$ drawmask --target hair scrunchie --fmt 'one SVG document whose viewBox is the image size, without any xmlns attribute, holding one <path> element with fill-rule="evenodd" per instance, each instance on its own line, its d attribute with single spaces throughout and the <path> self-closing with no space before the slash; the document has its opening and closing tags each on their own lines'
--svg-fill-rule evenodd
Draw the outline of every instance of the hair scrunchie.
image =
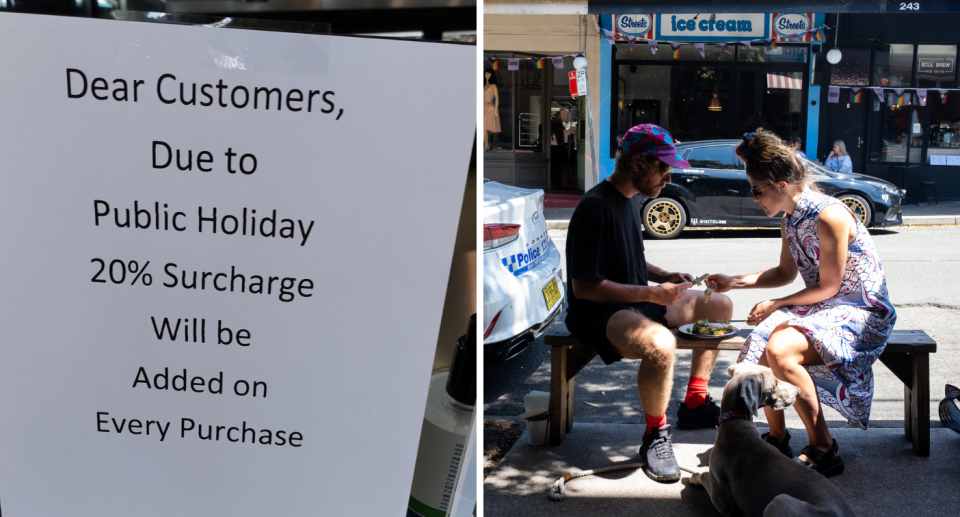
<svg viewBox="0 0 960 517">
<path fill-rule="evenodd" d="M 743 133 L 743 141 L 747 144 L 743 150 L 744 158 L 750 158 L 753 153 L 753 149 L 751 145 L 753 139 L 755 138 L 756 134 L 754 131 L 749 133 Z"/>
</svg>

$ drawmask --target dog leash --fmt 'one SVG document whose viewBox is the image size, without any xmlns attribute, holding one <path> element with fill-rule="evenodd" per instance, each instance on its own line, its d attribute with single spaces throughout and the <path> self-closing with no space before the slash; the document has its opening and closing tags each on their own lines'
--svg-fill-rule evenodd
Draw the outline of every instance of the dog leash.
<svg viewBox="0 0 960 517">
<path fill-rule="evenodd" d="M 574 479 L 613 471 L 629 469 L 635 469 L 645 467 L 646 463 L 634 463 L 632 464 L 620 465 L 566 474 L 555 482 L 550 490 L 548 497 L 551 501 L 561 501 L 566 498 L 565 485 L 566 481 Z M 699 472 L 683 466 L 679 466 L 680 470 L 693 474 Z"/>
</svg>

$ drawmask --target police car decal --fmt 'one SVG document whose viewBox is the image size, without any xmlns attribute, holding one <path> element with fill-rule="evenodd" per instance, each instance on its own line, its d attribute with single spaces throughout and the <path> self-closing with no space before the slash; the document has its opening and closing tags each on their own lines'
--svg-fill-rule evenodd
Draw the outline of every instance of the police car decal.
<svg viewBox="0 0 960 517">
<path fill-rule="evenodd" d="M 549 246 L 549 237 L 545 237 L 541 241 L 539 245 L 528 248 L 525 252 L 513 254 L 501 259 L 501 264 L 516 276 L 521 274 L 537 266 L 546 256 Z"/>
</svg>

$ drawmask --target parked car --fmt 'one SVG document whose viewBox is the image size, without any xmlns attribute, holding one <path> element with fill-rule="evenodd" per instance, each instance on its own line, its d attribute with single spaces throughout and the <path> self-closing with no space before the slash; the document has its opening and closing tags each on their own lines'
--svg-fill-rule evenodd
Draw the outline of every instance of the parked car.
<svg viewBox="0 0 960 517">
<path fill-rule="evenodd" d="M 554 322 L 562 309 L 564 296 L 560 252 L 549 237 L 544 216 L 544 194 L 542 190 L 523 189 L 484 179 L 483 192 L 483 335 L 485 360 L 506 361 L 521 352 Z"/>
<path fill-rule="evenodd" d="M 644 202 L 641 209 L 642 222 L 648 236 L 657 239 L 675 238 L 687 227 L 779 227 L 780 218 L 767 216 L 752 196 L 743 163 L 733 152 L 740 140 L 714 140 L 689 142 L 677 145 L 678 152 L 692 167 L 683 169 L 675 167 L 671 173 L 671 183 L 666 186 L 658 197 Z M 811 160 L 802 159 L 823 192 L 844 202 L 867 227 L 883 227 L 902 224 L 901 201 L 906 195 L 905 191 L 884 180 L 867 175 L 832 171 Z"/>
</svg>

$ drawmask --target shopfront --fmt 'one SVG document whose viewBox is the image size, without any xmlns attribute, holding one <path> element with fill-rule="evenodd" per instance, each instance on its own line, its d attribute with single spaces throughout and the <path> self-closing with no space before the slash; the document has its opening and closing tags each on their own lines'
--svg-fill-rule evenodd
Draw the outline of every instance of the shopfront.
<svg viewBox="0 0 960 517">
<path fill-rule="evenodd" d="M 480 123 L 480 138 L 484 151 L 484 177 L 501 183 L 544 190 L 549 201 L 555 197 L 575 204 L 575 196 L 595 185 L 587 120 L 592 119 L 594 136 L 598 135 L 601 64 L 600 59 L 600 40 L 591 17 L 574 15 L 504 14 L 484 14 L 484 68 L 495 84 L 491 85 L 483 77 L 484 116 Z M 571 95 L 568 74 L 574 71 L 573 57 L 581 52 L 589 63 L 588 85 L 592 101 L 592 117 L 588 116 L 586 98 Z"/>
<path fill-rule="evenodd" d="M 570 93 L 568 73 L 574 70 L 572 56 L 560 56 L 563 67 L 555 66 L 552 57 L 514 52 L 494 52 L 486 55 L 485 66 L 484 103 L 495 103 L 495 111 L 486 108 L 483 129 L 484 160 L 484 176 L 489 179 L 526 188 L 539 188 L 549 191 L 582 192 L 584 187 L 583 162 L 583 132 L 578 122 L 582 102 Z M 511 70 L 511 59 L 516 69 Z"/>
<path fill-rule="evenodd" d="M 810 31 L 822 24 L 822 15 L 762 13 L 746 14 L 727 13 L 698 15 L 666 14 L 605 15 L 603 28 L 612 32 L 615 45 L 601 45 L 601 53 L 609 56 L 603 63 L 611 63 L 600 88 L 609 93 L 601 107 L 601 179 L 613 173 L 613 159 L 623 134 L 635 124 L 652 123 L 662 126 L 681 142 L 735 138 L 761 127 L 786 139 L 801 137 L 806 152 L 816 154 L 818 103 L 809 99 L 817 99 L 819 88 L 811 86 L 811 56 L 820 48 Z"/>
<path fill-rule="evenodd" d="M 925 193 L 928 198 L 935 194 L 938 199 L 960 199 L 960 91 L 958 87 L 958 46 L 954 34 L 960 15 L 948 14 L 902 16 L 894 15 L 852 14 L 840 16 L 838 46 L 842 56 L 840 62 L 828 66 L 829 84 L 839 92 L 839 102 L 829 102 L 827 88 L 823 92 L 825 111 L 821 126 L 822 133 L 821 148 L 828 150 L 834 140 L 843 140 L 856 171 L 885 179 L 907 190 L 908 203 L 919 200 L 921 182 L 932 182 Z M 859 88 L 860 98 L 858 103 L 855 93 Z"/>
</svg>

